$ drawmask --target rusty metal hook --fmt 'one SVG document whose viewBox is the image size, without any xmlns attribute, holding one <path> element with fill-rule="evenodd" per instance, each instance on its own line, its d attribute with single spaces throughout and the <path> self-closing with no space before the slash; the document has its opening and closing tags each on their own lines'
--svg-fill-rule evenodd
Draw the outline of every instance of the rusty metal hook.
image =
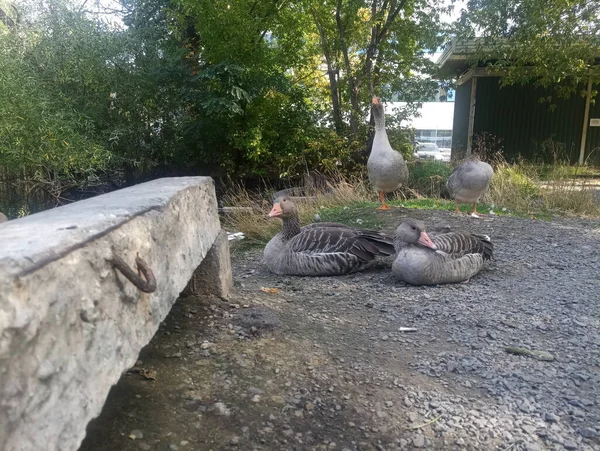
<svg viewBox="0 0 600 451">
<path fill-rule="evenodd" d="M 136 257 L 136 266 L 138 271 L 137 275 L 122 258 L 113 252 L 113 257 L 110 261 L 116 269 L 118 269 L 122 274 L 125 277 L 135 286 L 141 291 L 147 293 L 153 293 L 156 289 L 156 280 L 152 271 L 146 262 L 138 254 Z M 143 274 L 143 278 L 139 276 Z"/>
</svg>

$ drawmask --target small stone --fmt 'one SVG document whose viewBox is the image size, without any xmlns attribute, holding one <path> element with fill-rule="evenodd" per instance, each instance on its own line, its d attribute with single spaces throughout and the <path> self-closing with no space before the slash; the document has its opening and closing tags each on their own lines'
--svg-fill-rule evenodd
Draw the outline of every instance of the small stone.
<svg viewBox="0 0 600 451">
<path fill-rule="evenodd" d="M 208 342 L 209 341 L 204 341 L 201 345 L 201 349 L 205 350 L 210 348 L 214 346 L 214 343 Z"/>
<path fill-rule="evenodd" d="M 138 445 L 139 448 L 143 451 L 149 451 L 153 448 L 148 444 L 143 442 L 139 442 Z"/>
<path fill-rule="evenodd" d="M 176 444 L 171 443 L 168 447 L 169 451 L 178 451 L 179 449 L 179 448 Z"/>
<path fill-rule="evenodd" d="M 383 335 L 381 338 L 382 341 L 387 341 L 389 338 L 389 336 L 387 335 Z"/>
<path fill-rule="evenodd" d="M 287 429 L 282 432 L 286 437 L 291 437 L 293 434 L 293 430 L 291 429 Z"/>
<path fill-rule="evenodd" d="M 425 445 L 425 437 L 421 434 L 417 434 L 413 439 L 413 446 L 417 448 L 423 448 Z"/>
<path fill-rule="evenodd" d="M 227 408 L 225 404 L 221 402 L 216 402 L 213 406 L 215 410 L 218 415 L 227 416 L 231 415 L 231 409 Z"/>
<path fill-rule="evenodd" d="M 315 405 L 311 402 L 307 402 L 305 406 L 306 410 L 308 410 L 309 411 L 314 410 Z"/>
<path fill-rule="evenodd" d="M 414 412 L 409 412 L 408 414 L 408 418 L 409 422 L 416 422 L 418 417 L 418 415 Z"/>
<path fill-rule="evenodd" d="M 257 394 L 255 395 L 251 398 L 252 403 L 253 402 L 256 403 L 260 402 L 261 397 L 259 397 L 261 396 Z"/>
<path fill-rule="evenodd" d="M 546 412 L 544 416 L 545 421 L 549 422 L 554 423 L 559 421 L 559 417 L 556 415 L 552 413 Z"/>
<path fill-rule="evenodd" d="M 537 428 L 535 426 L 524 424 L 526 425 L 522 425 L 522 428 L 526 433 L 531 435 L 534 434 Z"/>
<path fill-rule="evenodd" d="M 129 438 L 133 440 L 144 438 L 143 437 L 143 432 L 140 430 L 134 430 L 130 433 Z"/>
<path fill-rule="evenodd" d="M 568 439 L 563 442 L 563 444 L 564 448 L 568 450 L 577 450 L 578 448 L 578 447 L 577 443 L 571 440 Z"/>
<path fill-rule="evenodd" d="M 465 441 L 461 438 L 457 438 L 459 439 L 456 439 L 455 444 L 459 446 L 463 446 L 465 445 Z"/>
<path fill-rule="evenodd" d="M 440 403 L 436 401 L 431 401 L 430 400 L 429 405 L 432 409 L 436 409 L 440 407 Z"/>
<path fill-rule="evenodd" d="M 583 428 L 578 431 L 581 436 L 585 438 L 592 439 L 596 437 L 597 435 L 596 431 L 590 428 Z"/>
<path fill-rule="evenodd" d="M 525 451 L 542 451 L 542 449 L 538 444 L 529 442 L 525 442 L 523 446 L 524 446 Z"/>
<path fill-rule="evenodd" d="M 531 413 L 535 411 L 535 408 L 526 400 L 524 400 L 519 407 L 519 410 L 524 413 Z"/>
<path fill-rule="evenodd" d="M 394 401 L 388 401 L 384 404 L 389 408 L 392 407 L 394 403 L 392 402 Z"/>
<path fill-rule="evenodd" d="M 328 449 L 335 449 L 337 445 L 336 444 L 335 442 L 331 442 L 330 444 L 329 442 Z"/>
<path fill-rule="evenodd" d="M 236 435 L 230 439 L 230 443 L 231 445 L 235 445 L 239 444 L 240 440 L 240 437 Z"/>
<path fill-rule="evenodd" d="M 412 401 L 410 400 L 408 396 L 405 396 L 403 401 L 405 406 L 408 407 L 412 407 L 413 405 Z"/>
<path fill-rule="evenodd" d="M 189 443 L 190 442 L 186 440 L 182 440 L 180 443 L 180 446 L 187 446 Z"/>
</svg>

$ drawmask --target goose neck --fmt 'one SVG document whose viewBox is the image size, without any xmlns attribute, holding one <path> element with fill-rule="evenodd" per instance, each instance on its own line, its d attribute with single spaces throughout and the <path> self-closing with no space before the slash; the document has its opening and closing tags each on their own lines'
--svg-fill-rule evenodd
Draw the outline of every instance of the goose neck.
<svg viewBox="0 0 600 451">
<path fill-rule="evenodd" d="M 281 233 L 283 238 L 287 241 L 292 238 L 296 235 L 300 233 L 301 228 L 300 223 L 298 216 L 293 216 L 284 219 Z"/>
</svg>

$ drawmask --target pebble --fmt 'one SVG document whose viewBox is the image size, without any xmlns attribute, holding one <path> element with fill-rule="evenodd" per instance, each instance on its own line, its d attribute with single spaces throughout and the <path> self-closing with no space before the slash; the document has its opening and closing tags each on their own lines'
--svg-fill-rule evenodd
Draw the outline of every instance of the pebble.
<svg viewBox="0 0 600 451">
<path fill-rule="evenodd" d="M 548 413 L 548 412 L 544 414 L 544 417 L 545 421 L 549 422 L 554 423 L 559 421 L 559 417 L 556 415 L 552 413 Z"/>
<path fill-rule="evenodd" d="M 132 430 L 129 436 L 130 439 L 134 440 L 138 439 L 142 439 L 144 436 L 142 431 L 140 430 Z"/>
<path fill-rule="evenodd" d="M 425 437 L 421 434 L 417 434 L 413 439 L 413 446 L 417 448 L 423 448 L 425 445 Z"/>
<path fill-rule="evenodd" d="M 597 435 L 596 431 L 590 428 L 583 428 L 578 431 L 581 436 L 585 438 L 592 439 L 596 437 Z"/>
<path fill-rule="evenodd" d="M 578 447 L 577 443 L 572 440 L 568 439 L 563 442 L 563 444 L 564 448 L 568 450 L 577 450 L 578 448 Z"/>
<path fill-rule="evenodd" d="M 214 407 L 215 411 L 218 415 L 226 416 L 230 416 L 231 415 L 231 411 L 224 403 L 220 402 L 216 402 L 213 407 Z"/>
</svg>

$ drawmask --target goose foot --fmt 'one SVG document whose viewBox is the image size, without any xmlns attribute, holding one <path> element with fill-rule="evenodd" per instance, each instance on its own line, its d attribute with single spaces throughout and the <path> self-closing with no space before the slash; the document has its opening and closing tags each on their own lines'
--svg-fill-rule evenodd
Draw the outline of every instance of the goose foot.
<svg viewBox="0 0 600 451">
<path fill-rule="evenodd" d="M 460 282 L 462 284 L 468 284 L 470 280 L 470 278 L 469 278 L 465 280 Z"/>
<path fill-rule="evenodd" d="M 481 213 L 478 213 L 476 209 L 477 203 L 474 203 L 473 205 L 473 209 L 471 213 L 471 217 L 477 218 L 481 217 L 485 217 L 489 215 Z"/>
<path fill-rule="evenodd" d="M 382 204 L 381 206 L 376 208 L 376 210 L 385 211 L 393 209 L 385 203 L 385 194 L 383 191 L 379 191 L 379 194 L 380 200 Z"/>
</svg>

